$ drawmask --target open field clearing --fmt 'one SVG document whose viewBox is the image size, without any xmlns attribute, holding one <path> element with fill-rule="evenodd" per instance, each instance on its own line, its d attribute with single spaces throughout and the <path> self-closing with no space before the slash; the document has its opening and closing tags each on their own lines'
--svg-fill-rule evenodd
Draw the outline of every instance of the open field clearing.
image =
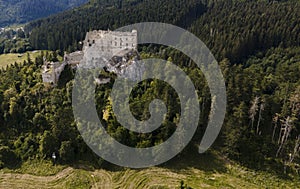
<svg viewBox="0 0 300 189">
<path fill-rule="evenodd" d="M 0 57 L 0 68 L 6 68 L 7 65 L 10 65 L 15 63 L 23 63 L 26 59 L 27 61 L 27 53 L 21 53 L 23 54 L 15 53 L 10 53 L 8 54 L 1 54 Z M 33 52 L 28 52 L 30 56 L 30 57 L 33 61 L 39 54 L 40 56 L 40 51 L 31 51 Z"/>
<path fill-rule="evenodd" d="M 41 54 L 41 51 L 29 51 L 31 52 L 22 53 L 17 53 L 1 54 L 0 57 L 0 68 L 6 68 L 7 65 L 10 65 L 15 63 L 22 63 L 27 60 L 27 53 L 30 55 L 31 60 L 35 60 L 35 58 Z M 62 60 L 62 57 L 58 57 L 59 60 Z"/>
<path fill-rule="evenodd" d="M 297 188 L 300 183 L 291 181 L 288 182 L 266 174 L 258 174 L 240 169 L 236 167 L 228 170 L 230 172 L 224 173 L 217 173 L 206 172 L 196 169 L 189 169 L 177 172 L 162 168 L 152 168 L 141 170 L 130 170 L 114 172 L 103 170 L 88 171 L 86 170 L 76 169 L 68 167 L 54 176 L 36 176 L 27 174 L 7 173 L 0 173 L 0 188 L 101 188 L 105 189 L 114 188 L 126 188 L 131 189 L 135 188 L 140 189 L 169 188 L 178 188 L 181 180 L 182 180 L 192 188 L 261 188 L 265 187 L 276 188 Z"/>
<path fill-rule="evenodd" d="M 40 166 L 34 170 L 42 169 L 46 171 L 35 174 L 31 173 L 37 165 L 34 162 L 32 165 L 26 164 L 19 169 L 13 170 L 9 170 L 5 169 L 0 172 L 0 188 L 87 188 L 92 188 L 109 189 L 113 188 L 132 189 L 148 189 L 179 188 L 181 180 L 190 187 L 197 189 L 200 188 L 297 188 L 300 184 L 300 182 L 293 179 L 285 180 L 265 172 L 256 172 L 228 162 L 222 167 L 218 167 L 217 163 L 215 167 L 210 167 L 211 163 L 206 163 L 210 168 L 204 166 L 203 169 L 190 166 L 189 162 L 186 168 L 180 168 L 184 165 L 172 166 L 177 168 L 158 167 L 136 170 L 131 169 L 111 170 L 105 170 L 103 169 L 95 170 L 87 168 L 76 168 L 60 166 L 54 166 L 51 168 L 50 162 L 40 162 Z M 199 166 L 205 165 L 203 161 Z M 22 174 L 17 172 L 23 172 Z"/>
</svg>

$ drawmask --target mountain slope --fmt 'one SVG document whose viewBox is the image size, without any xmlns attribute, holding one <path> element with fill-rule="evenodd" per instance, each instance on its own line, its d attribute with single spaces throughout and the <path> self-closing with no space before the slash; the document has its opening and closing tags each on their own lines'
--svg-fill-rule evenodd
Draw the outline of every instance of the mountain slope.
<svg viewBox="0 0 300 189">
<path fill-rule="evenodd" d="M 257 52 L 267 50 L 272 47 L 292 47 L 300 45 L 300 18 L 300 1 L 289 0 L 289 1 L 270 2 L 264 1 L 252 1 L 246 2 L 238 1 L 234 2 L 226 1 L 221 1 L 212 5 L 203 16 L 202 16 L 191 26 L 190 30 L 204 41 L 212 51 L 217 58 L 229 58 L 231 61 L 236 63 L 241 62 Z"/>
<path fill-rule="evenodd" d="M 87 2 L 87 0 L 62 0 L 58 1 L 54 0 L 0 0 L 0 27 L 4 27 L 12 24 L 16 24 L 25 23 L 32 20 L 48 16 L 55 13 L 65 10 L 69 8 L 74 7 Z"/>
<path fill-rule="evenodd" d="M 149 21 L 164 22 L 177 25 L 181 27 L 187 28 L 205 42 L 219 60 L 229 58 L 232 62 L 236 63 L 244 61 L 249 55 L 253 55 L 258 51 L 264 51 L 272 47 L 291 47 L 300 45 L 299 28 L 300 5 L 299 1 L 280 1 L 275 3 L 266 1 L 220 1 L 203 4 L 199 1 L 169 0 L 165 1 L 151 0 L 140 0 L 122 1 L 123 3 L 110 2 L 110 5 L 103 6 L 104 1 L 91 1 L 89 6 L 86 5 L 74 10 L 69 11 L 30 23 L 26 28 L 31 31 L 30 42 L 35 49 L 42 49 L 67 51 L 73 51 L 79 48 L 77 43 L 84 38 L 87 31 L 95 29 L 115 29 L 119 27 L 134 23 Z"/>
<path fill-rule="evenodd" d="M 147 21 L 171 23 L 182 27 L 186 27 L 200 16 L 205 10 L 205 6 L 198 0 L 192 0 L 188 1 L 182 0 L 168 0 L 164 1 L 158 0 L 140 0 L 122 1 L 122 3 L 118 3 L 115 1 L 106 2 L 102 0 L 98 2 L 90 1 L 89 3 L 74 10 L 69 11 L 30 23 L 26 28 L 27 31 L 32 31 L 30 38 L 30 42 L 35 49 L 50 49 L 55 50 L 59 49 L 63 51 L 67 50 L 72 51 L 76 49 L 77 42 L 83 40 L 87 31 L 95 29 L 115 29 L 124 25 Z"/>
</svg>

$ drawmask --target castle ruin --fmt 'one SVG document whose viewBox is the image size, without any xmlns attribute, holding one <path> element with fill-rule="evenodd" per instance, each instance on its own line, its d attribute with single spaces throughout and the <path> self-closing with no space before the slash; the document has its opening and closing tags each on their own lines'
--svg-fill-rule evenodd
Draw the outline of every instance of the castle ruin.
<svg viewBox="0 0 300 189">
<path fill-rule="evenodd" d="M 65 62 L 62 63 L 58 62 L 49 62 L 45 60 L 44 61 L 44 65 L 42 67 L 42 78 L 44 83 L 49 83 L 53 85 L 56 85 L 59 79 L 59 77 L 61 73 L 64 69 L 67 63 Z"/>
<path fill-rule="evenodd" d="M 107 31 L 100 30 L 96 30 L 87 33 L 86 38 L 84 41 L 83 51 L 87 48 L 94 46 L 97 46 L 98 50 L 102 52 L 105 52 L 109 54 L 113 54 L 113 55 L 117 53 L 121 50 L 128 49 L 132 49 L 136 50 L 137 48 L 137 32 L 138 31 L 134 30 L 131 32 Z"/>
<path fill-rule="evenodd" d="M 66 65 L 70 65 L 75 68 L 84 64 L 89 64 L 84 66 L 94 67 L 97 66 L 99 67 L 99 63 L 104 65 L 100 65 L 101 68 L 108 67 L 113 71 L 119 70 L 116 74 L 121 73 L 120 69 L 114 68 L 113 64 L 109 65 L 105 65 L 109 62 L 102 60 L 109 56 L 111 58 L 116 57 L 121 57 L 124 65 L 124 56 L 128 53 L 137 52 L 137 46 L 138 40 L 137 31 L 128 32 L 96 30 L 87 33 L 85 39 L 83 43 L 83 47 L 82 51 L 78 51 L 65 55 L 62 63 L 58 62 L 50 62 L 44 61 L 44 64 L 42 68 L 42 77 L 44 83 L 49 83 L 56 86 L 61 73 L 64 69 Z M 114 65 L 119 66 L 119 63 Z"/>
</svg>

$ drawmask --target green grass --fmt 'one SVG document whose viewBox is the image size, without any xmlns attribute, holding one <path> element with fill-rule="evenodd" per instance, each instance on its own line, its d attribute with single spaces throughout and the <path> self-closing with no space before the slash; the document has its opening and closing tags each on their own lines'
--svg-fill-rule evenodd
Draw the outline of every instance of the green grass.
<svg viewBox="0 0 300 189">
<path fill-rule="evenodd" d="M 80 188 L 84 189 L 92 187 L 93 181 L 91 174 L 90 175 L 88 171 L 80 170 L 76 170 L 64 184 L 64 188 Z"/>
<path fill-rule="evenodd" d="M 27 61 L 27 53 L 29 53 L 31 60 L 33 60 L 42 53 L 40 52 L 42 51 L 29 51 L 31 52 L 21 53 L 15 53 L 1 54 L 0 57 L 0 68 L 5 68 L 9 65 L 16 63 L 23 63 L 26 59 Z M 58 57 L 58 58 L 61 62 L 62 58 L 62 57 Z"/>
<path fill-rule="evenodd" d="M 4 170 L 0 171 L 0 188 L 122 188 L 126 189 L 134 188 L 139 189 L 178 188 L 181 181 L 194 189 L 203 188 L 295 188 L 300 187 L 300 179 L 296 178 L 282 179 L 277 176 L 267 172 L 250 170 L 235 163 L 213 154 L 195 155 L 183 158 L 177 158 L 169 162 L 162 166 L 143 169 L 130 169 L 120 168 L 108 165 L 108 169 L 93 170 L 79 165 L 75 166 L 80 168 L 75 168 L 63 166 L 53 166 L 51 162 L 47 161 L 40 161 L 36 160 L 24 163 L 20 168 L 13 170 Z"/>
<path fill-rule="evenodd" d="M 13 169 L 3 169 L 2 171 L 5 173 L 10 173 L 27 174 L 39 176 L 50 176 L 55 175 L 64 170 L 68 166 L 56 165 L 53 166 L 53 164 L 51 161 L 43 160 L 32 160 L 30 161 L 24 162 L 20 167 Z"/>
<path fill-rule="evenodd" d="M 7 65 L 10 65 L 15 63 L 15 62 L 19 63 L 23 63 L 26 59 L 27 61 L 27 53 L 20 54 L 18 53 L 11 53 L 7 54 L 1 54 L 0 57 L 0 68 L 6 68 Z M 31 51 L 33 52 L 28 52 L 30 56 L 30 57 L 33 61 L 39 54 L 40 56 L 40 51 Z"/>
</svg>

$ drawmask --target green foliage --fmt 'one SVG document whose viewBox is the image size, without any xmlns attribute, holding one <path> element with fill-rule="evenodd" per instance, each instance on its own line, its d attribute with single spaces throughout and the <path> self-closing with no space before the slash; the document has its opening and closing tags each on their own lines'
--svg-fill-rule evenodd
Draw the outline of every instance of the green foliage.
<svg viewBox="0 0 300 189">
<path fill-rule="evenodd" d="M 26 31 L 32 31 L 30 38 L 30 44 L 36 49 L 46 49 L 66 51 L 74 51 L 81 48 L 79 42 L 85 38 L 86 32 L 95 29 L 116 29 L 119 27 L 126 25 L 140 22 L 153 21 L 171 23 L 186 27 L 205 11 L 205 6 L 200 1 L 196 0 L 184 1 L 186 0 L 171 0 L 163 1 L 157 0 L 145 1 L 141 0 L 125 1 L 93 1 L 75 10 L 71 10 L 58 15 L 53 16 L 49 18 L 40 20 L 33 22 L 26 26 Z"/>
<path fill-rule="evenodd" d="M 7 167 L 13 168 L 18 165 L 19 161 L 19 160 L 18 156 L 13 152 L 15 151 L 13 151 L 7 146 L 1 146 L 0 149 L 0 168 Z"/>
<path fill-rule="evenodd" d="M 300 71 L 299 58 L 299 48 L 290 48 L 286 49 L 276 48 L 253 56 L 246 61 L 244 66 L 238 65 L 232 65 L 228 59 L 222 61 L 221 66 L 225 75 L 228 95 L 228 109 L 223 131 L 220 139 L 224 145 L 218 145 L 226 155 L 246 165 L 260 169 L 267 169 L 273 165 L 272 160 L 277 158 L 282 162 L 286 160 L 287 154 L 293 151 L 295 138 L 298 134 L 299 122 L 295 121 L 294 127 L 290 136 L 280 155 L 276 157 L 278 146 L 279 128 L 275 129 L 275 141 L 272 140 L 274 124 L 272 124 L 273 117 L 277 112 L 284 118 L 293 112 L 291 107 L 293 101 L 286 100 L 297 94 L 296 86 L 299 86 Z M 50 158 L 53 152 L 59 155 L 60 163 L 71 163 L 75 161 L 88 159 L 96 165 L 103 162 L 86 146 L 76 128 L 71 105 L 73 78 L 73 70 L 67 67 L 60 79 L 61 85 L 55 89 L 42 84 L 40 72 L 41 57 L 37 57 L 34 62 L 29 56 L 27 62 L 22 65 L 12 65 L 0 73 L 0 100 L 1 104 L 0 115 L 2 129 L 1 133 L 6 141 L 12 141 L 7 144 L 23 160 L 40 157 Z M 111 78 L 112 82 L 105 85 L 97 86 L 95 94 L 99 116 L 110 134 L 120 142 L 130 146 L 142 148 L 160 144 L 171 136 L 174 132 L 180 116 L 180 107 L 178 97 L 173 89 L 165 83 L 157 80 L 145 80 L 135 87 L 131 94 L 130 101 L 130 107 L 133 114 L 137 119 L 146 120 L 150 117 L 148 107 L 150 102 L 155 98 L 163 100 L 168 108 L 167 120 L 163 122 L 160 128 L 151 134 L 137 134 L 124 129 L 117 121 L 113 113 L 109 96 L 115 75 L 107 73 L 102 73 Z M 202 110 L 200 119 L 199 128 L 191 144 L 184 153 L 195 150 L 194 144 L 200 141 L 205 129 L 210 109 L 210 96 L 208 88 L 201 71 L 193 66 L 186 68 L 185 57 L 169 49 L 165 50 L 171 55 L 166 57 L 183 68 L 195 84 Z M 249 111 L 254 97 L 260 97 L 259 105 L 264 103 L 265 107 L 261 113 L 262 118 L 259 122 L 259 111 L 254 117 L 253 123 L 249 117 Z M 159 51 L 151 53 L 143 52 L 143 56 L 166 56 Z M 293 119 L 300 119 L 294 112 Z M 295 162 L 299 162 L 298 156 L 295 156 Z M 48 53 L 47 57 L 54 57 Z"/>
<path fill-rule="evenodd" d="M 16 150 L 16 152 L 20 158 L 21 157 L 24 161 L 25 160 L 29 158 L 35 158 L 37 154 L 36 152 L 38 151 L 39 145 L 38 140 L 37 138 L 39 137 L 33 135 L 32 133 L 29 133 L 25 135 L 27 136 L 20 136 L 14 143 L 14 147 Z"/>
<path fill-rule="evenodd" d="M 31 45 L 30 44 L 28 39 L 26 37 L 25 39 L 21 38 L 9 39 L 0 37 L 0 54 L 15 53 L 23 53 L 27 51 L 31 51 L 32 49 Z"/>
<path fill-rule="evenodd" d="M 61 14 L 45 19 L 33 22 L 26 26 L 27 30 L 33 32 L 30 36 L 30 44 L 36 49 L 43 49 L 67 51 L 73 51 L 81 48 L 79 41 L 83 40 L 87 31 L 95 29 L 115 29 L 122 26 L 134 23 L 150 21 L 156 21 L 174 24 L 188 29 L 202 40 L 212 51 L 219 60 L 226 58 L 230 59 L 231 63 L 239 63 L 245 61 L 249 56 L 272 47 L 283 47 L 283 48 L 300 45 L 299 32 L 299 19 L 300 6 L 299 1 L 281 1 L 276 3 L 267 1 L 212 1 L 201 3 L 201 1 L 183 1 L 179 0 L 157 1 L 147 1 L 136 0 L 132 1 L 117 1 L 113 2 L 97 1 L 92 2 L 75 10 L 65 12 Z M 115 2 L 119 2 L 123 5 L 119 5 Z"/>
<path fill-rule="evenodd" d="M 64 0 L 58 1 L 50 0 L 12 0 L 8 1 L 4 0 L 1 0 L 0 3 L 1 7 L 0 20 L 0 27 L 3 27 L 15 24 L 25 23 L 39 18 L 45 17 L 50 15 L 67 9 L 71 7 L 77 6 L 81 4 L 86 2 L 88 0 Z"/>
<path fill-rule="evenodd" d="M 299 48 L 291 48 L 285 49 L 277 48 L 268 50 L 264 55 L 260 53 L 248 59 L 245 67 L 237 66 L 233 66 L 229 68 L 229 74 L 227 78 L 228 110 L 223 132 L 224 140 L 225 145 L 223 149 L 232 157 L 249 166 L 261 169 L 269 165 L 263 165 L 268 163 L 264 160 L 276 158 L 276 152 L 280 145 L 278 143 L 281 137 L 281 131 L 283 127 L 278 126 L 278 121 L 274 122 L 274 117 L 281 114 L 282 122 L 286 116 L 292 117 L 290 105 L 291 101 L 289 100 L 297 94 L 297 88 L 300 84 L 299 75 L 300 68 L 299 55 Z M 299 134 L 299 115 L 298 113 L 293 123 L 293 127 L 283 152 L 280 157 L 282 161 L 287 161 L 289 154 L 293 152 L 296 139 Z M 250 109 L 253 105 L 253 99 L 257 98 L 258 96 L 260 100 L 253 120 L 250 119 Z M 259 114 L 259 108 L 261 104 L 265 105 L 261 112 L 261 117 Z"/>
<path fill-rule="evenodd" d="M 289 162 L 290 167 L 300 164 L 299 153 L 297 149 L 297 138 L 300 134 L 299 100 L 300 92 L 300 71 L 299 10 L 300 6 L 298 1 L 281 1 L 276 3 L 264 1 L 209 1 L 206 8 L 200 1 L 167 0 L 144 1 L 140 0 L 126 1 L 104 1 L 92 1 L 84 6 L 49 18 L 33 22 L 27 26 L 27 30 L 31 30 L 30 43 L 35 48 L 59 50 L 59 52 L 41 54 L 33 60 L 29 56 L 23 64 L 13 64 L 0 71 L 0 112 L 1 136 L 6 143 L 4 148 L 10 155 L 14 152 L 24 160 L 41 157 L 50 159 L 52 153 L 56 152 L 63 163 L 71 163 L 82 160 L 88 160 L 94 164 L 101 165 L 103 160 L 99 159 L 86 145 L 77 131 L 72 109 L 72 91 L 74 71 L 69 65 L 62 73 L 56 88 L 42 84 L 40 71 L 44 56 L 49 60 L 56 61 L 58 53 L 80 49 L 79 41 L 83 40 L 87 31 L 94 29 L 113 29 L 131 23 L 143 21 L 160 21 L 179 25 L 188 28 L 206 42 L 219 60 L 226 81 L 228 101 L 227 114 L 222 132 L 216 147 L 229 157 L 249 167 L 260 169 L 274 169 L 280 173 L 279 167 Z M 113 82 L 96 87 L 95 94 L 96 107 L 100 118 L 108 133 L 121 143 L 134 147 L 144 148 L 159 144 L 168 139 L 175 132 L 180 116 L 180 106 L 178 96 L 168 84 L 157 80 L 149 80 L 139 83 L 132 92 L 130 98 L 130 108 L 134 116 L 140 120 L 147 120 L 151 116 L 148 107 L 151 101 L 156 98 L 163 100 L 167 107 L 168 113 L 160 128 L 150 134 L 137 134 L 122 127 L 113 113 L 110 95 L 115 75 L 101 72 Z M 195 84 L 201 109 L 199 128 L 190 145 L 184 153 L 196 150 L 195 145 L 199 143 L 207 125 L 212 100 L 203 74 L 189 58 L 174 49 L 155 45 L 141 46 L 141 55 L 145 58 L 154 57 L 172 61 L 184 70 Z M 6 166 L 6 158 L 3 152 L 1 165 Z M 282 131 L 286 128 L 290 128 L 288 135 L 284 137 Z M 23 34 L 19 32 L 20 41 L 25 40 Z M 164 69 L 165 73 L 170 73 L 167 65 Z M 196 105 L 187 102 L 189 107 Z"/>
<path fill-rule="evenodd" d="M 75 155 L 74 148 L 72 145 L 72 142 L 68 141 L 63 141 L 61 144 L 61 146 L 59 150 L 59 156 L 63 162 L 71 162 L 75 159 Z"/>
<path fill-rule="evenodd" d="M 250 56 L 260 51 L 266 50 L 272 47 L 284 47 L 300 46 L 300 39 L 299 32 L 300 22 L 298 18 L 300 17 L 300 5 L 299 1 L 288 0 L 288 1 L 233 1 L 213 1 L 207 12 L 196 21 L 190 28 L 191 31 L 202 39 L 212 51 L 215 56 L 220 60 L 227 58 L 231 59 L 231 63 L 240 63 L 245 60 Z"/>
<path fill-rule="evenodd" d="M 40 142 L 40 146 L 39 149 L 43 156 L 48 157 L 48 158 L 51 157 L 52 153 L 58 150 L 58 142 L 57 142 L 55 137 L 49 131 L 45 131 L 41 138 Z"/>
</svg>

